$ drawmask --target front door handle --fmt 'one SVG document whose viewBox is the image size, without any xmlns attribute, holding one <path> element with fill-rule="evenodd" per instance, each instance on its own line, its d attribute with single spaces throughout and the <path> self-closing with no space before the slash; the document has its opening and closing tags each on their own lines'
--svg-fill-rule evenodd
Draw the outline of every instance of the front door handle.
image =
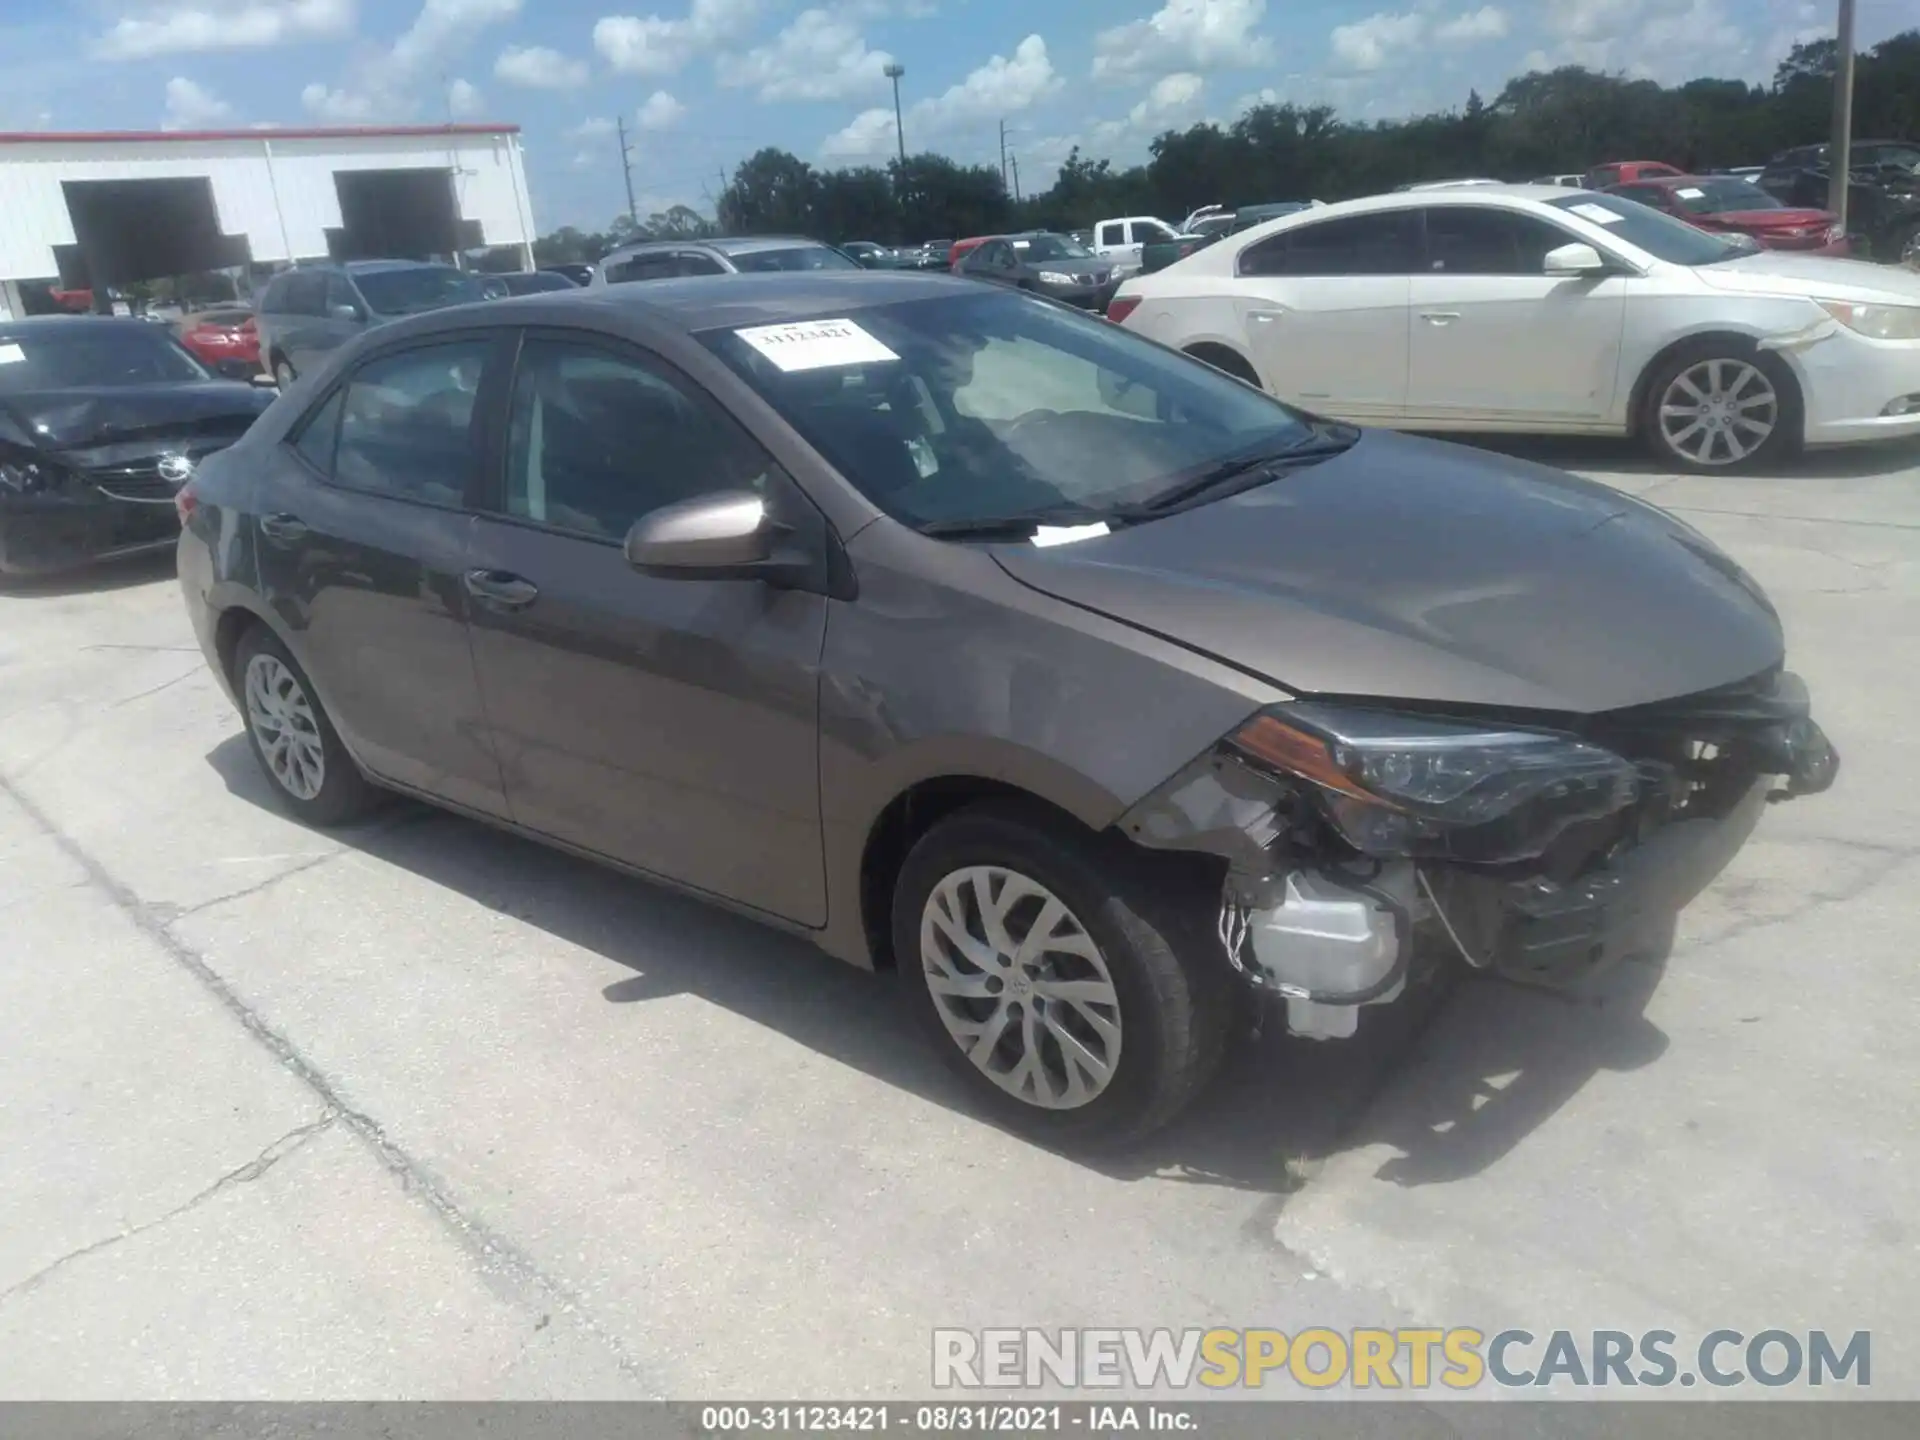
<svg viewBox="0 0 1920 1440">
<path fill-rule="evenodd" d="M 310 533 L 310 528 L 296 515 L 282 513 L 261 517 L 258 522 L 260 530 L 269 540 L 279 544 L 290 544 L 298 542 Z"/>
<path fill-rule="evenodd" d="M 1250 318 L 1256 322 L 1271 323 L 1282 319 L 1285 312 L 1269 310 L 1257 310 L 1250 312 Z"/>
<path fill-rule="evenodd" d="M 1421 318 L 1430 324 L 1436 326 L 1445 326 L 1461 318 L 1460 312 L 1423 312 Z"/>
<path fill-rule="evenodd" d="M 499 609 L 518 610 L 530 605 L 538 598 L 538 587 L 531 582 L 509 572 L 487 569 L 475 569 L 467 572 L 464 578 L 465 587 L 474 598 L 482 603 Z"/>
</svg>

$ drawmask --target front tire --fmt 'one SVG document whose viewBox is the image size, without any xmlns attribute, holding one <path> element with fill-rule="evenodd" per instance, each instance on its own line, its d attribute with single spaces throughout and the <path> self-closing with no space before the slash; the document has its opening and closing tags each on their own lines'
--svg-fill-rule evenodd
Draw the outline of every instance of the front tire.
<svg viewBox="0 0 1920 1440">
<path fill-rule="evenodd" d="M 235 653 L 234 676 L 251 748 L 279 802 L 300 821 L 319 827 L 335 826 L 357 819 L 372 810 L 380 798 L 345 748 L 305 674 L 283 643 L 263 625 L 256 624 L 241 637 Z"/>
<path fill-rule="evenodd" d="M 1706 341 L 1682 347 L 1658 366 L 1647 384 L 1643 430 L 1645 440 L 1659 460 L 1691 474 L 1725 474 L 1751 469 L 1784 457 L 1799 445 L 1802 420 L 1801 397 L 1792 371 L 1777 357 L 1747 343 L 1731 339 Z"/>
<path fill-rule="evenodd" d="M 1143 879 L 1136 857 L 1034 809 L 997 803 L 968 808 L 936 824 L 910 851 L 896 884 L 892 915 L 893 944 L 910 1005 L 929 1039 L 994 1119 L 1051 1144 L 1121 1146 L 1139 1140 L 1175 1117 L 1203 1088 L 1225 1053 L 1233 991 L 1225 959 L 1207 948 L 1197 912 Z"/>
</svg>

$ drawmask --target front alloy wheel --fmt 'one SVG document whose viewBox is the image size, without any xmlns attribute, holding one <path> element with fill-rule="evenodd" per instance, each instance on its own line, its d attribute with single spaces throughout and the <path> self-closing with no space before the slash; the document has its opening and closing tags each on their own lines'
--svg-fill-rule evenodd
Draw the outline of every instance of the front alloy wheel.
<svg viewBox="0 0 1920 1440">
<path fill-rule="evenodd" d="M 1753 460 L 1774 443 L 1784 421 L 1783 400 L 1773 380 L 1755 361 L 1724 356 L 1697 360 L 1672 375 L 1660 393 L 1655 414 L 1658 439 L 1669 455 L 1692 468 L 1706 470 L 1731 469 Z"/>
<path fill-rule="evenodd" d="M 312 802 L 324 786 L 326 771 L 324 749 L 311 701 L 290 668 L 272 653 L 260 652 L 249 658 L 245 673 L 244 693 L 248 719 L 270 775 L 296 800 Z"/>
<path fill-rule="evenodd" d="M 1005 867 L 969 866 L 946 874 L 927 897 L 921 918 L 920 957 L 939 1017 L 968 1060 L 997 1087 L 1025 1103 L 1048 1109 L 1073 1109 L 1093 1101 L 1109 1086 L 1119 1061 L 1123 1038 L 1119 998 L 1102 952 L 1072 911 L 1040 883 Z"/>
</svg>

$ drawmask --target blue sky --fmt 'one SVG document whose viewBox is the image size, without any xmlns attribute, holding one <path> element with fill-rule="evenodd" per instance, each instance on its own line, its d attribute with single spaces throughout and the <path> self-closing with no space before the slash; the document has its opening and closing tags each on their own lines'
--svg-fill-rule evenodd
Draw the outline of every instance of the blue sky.
<svg viewBox="0 0 1920 1440">
<path fill-rule="evenodd" d="M 851 0 L 5 0 L 0 7 L 0 130 L 92 130 L 482 120 L 520 123 L 539 224 L 602 226 L 625 206 L 614 117 L 627 119 L 642 213 L 679 201 L 708 211 L 726 169 L 767 143 L 825 164 L 884 161 L 895 145 L 886 63 L 902 64 L 907 146 L 997 165 L 1002 119 L 1026 189 L 1046 185 L 1070 147 L 1132 163 L 1155 132 L 1203 118 L 1226 120 L 1263 98 L 1332 103 L 1345 115 L 1378 119 L 1460 104 L 1473 86 L 1489 97 L 1512 75 L 1532 66 L 1574 62 L 1671 81 L 1703 73 L 1764 80 L 1791 45 L 1833 24 L 1832 0 Z M 1920 17 L 1912 0 L 1859 0 L 1863 47 Z"/>
</svg>

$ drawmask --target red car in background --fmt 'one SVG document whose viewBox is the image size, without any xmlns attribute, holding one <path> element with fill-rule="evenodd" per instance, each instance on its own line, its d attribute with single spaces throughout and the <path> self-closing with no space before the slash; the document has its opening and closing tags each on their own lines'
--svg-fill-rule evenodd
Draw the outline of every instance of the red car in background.
<svg viewBox="0 0 1920 1440">
<path fill-rule="evenodd" d="M 187 314 L 177 323 L 177 333 L 182 343 L 205 364 L 217 371 L 233 374 L 232 362 L 249 364 L 253 373 L 260 371 L 260 355 L 257 328 L 252 310 L 230 306 Z"/>
<path fill-rule="evenodd" d="M 961 239 L 954 242 L 949 251 L 948 258 L 949 268 L 957 266 L 964 257 L 987 240 L 995 237 L 988 235 L 983 235 Z"/>
<path fill-rule="evenodd" d="M 1710 232 L 1747 234 L 1765 248 L 1844 257 L 1852 252 L 1849 241 L 1836 215 L 1822 209 L 1788 207 L 1754 183 L 1732 176 L 1682 176 L 1660 177 L 1612 186 L 1607 192 L 1644 203 Z"/>
<path fill-rule="evenodd" d="M 1617 185 L 1639 181 L 1682 176 L 1685 172 L 1665 162 L 1640 160 L 1613 162 L 1597 166 L 1586 173 L 1586 189 L 1605 190 Z"/>
</svg>

